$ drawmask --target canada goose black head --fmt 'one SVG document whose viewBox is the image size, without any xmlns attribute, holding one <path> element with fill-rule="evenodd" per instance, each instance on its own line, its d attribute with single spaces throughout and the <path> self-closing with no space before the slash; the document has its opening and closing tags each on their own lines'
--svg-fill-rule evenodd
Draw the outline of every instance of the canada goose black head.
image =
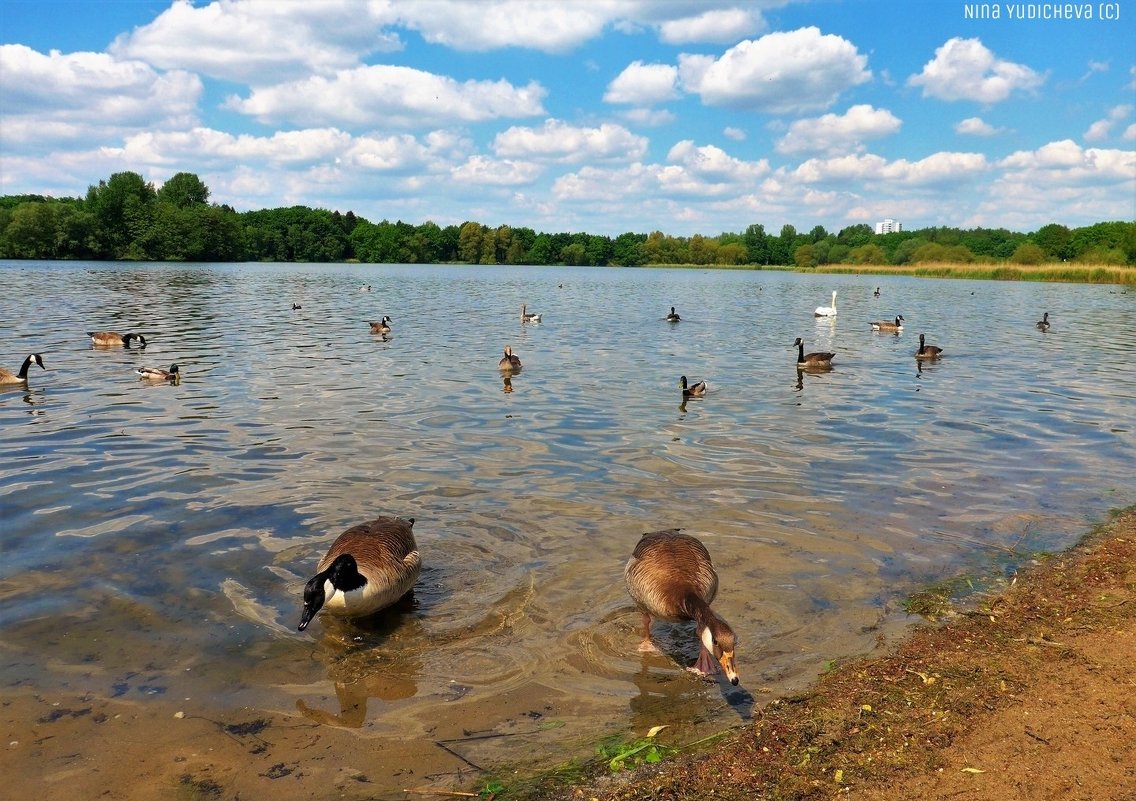
<svg viewBox="0 0 1136 801">
<path fill-rule="evenodd" d="M 356 559 L 351 554 L 345 553 L 336 557 L 330 566 L 310 579 L 305 585 L 303 607 L 298 627 L 298 631 L 304 631 L 312 619 L 324 605 L 326 600 L 326 586 L 345 593 L 360 589 L 365 585 L 366 581 L 359 571 Z"/>
<path fill-rule="evenodd" d="M 0 384 L 26 384 L 28 379 L 28 373 L 30 366 L 34 363 L 46 370 L 40 353 L 34 353 L 27 356 L 18 372 L 14 374 L 5 369 L 0 368 Z"/>
</svg>

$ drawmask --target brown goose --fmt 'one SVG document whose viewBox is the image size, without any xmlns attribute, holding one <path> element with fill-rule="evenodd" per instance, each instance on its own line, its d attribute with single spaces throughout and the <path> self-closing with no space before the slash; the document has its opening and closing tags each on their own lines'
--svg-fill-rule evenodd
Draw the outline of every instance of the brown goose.
<svg viewBox="0 0 1136 801">
<path fill-rule="evenodd" d="M 1049 314 L 1050 313 L 1046 312 L 1043 315 L 1043 319 L 1036 323 L 1036 328 L 1044 332 L 1049 329 L 1051 325 L 1048 320 Z"/>
<path fill-rule="evenodd" d="M 141 348 L 146 348 L 146 340 L 143 335 L 134 333 L 121 334 L 113 331 L 97 331 L 95 332 L 87 332 L 87 335 L 91 337 L 93 344 L 97 346 L 117 346 L 130 347 L 131 340 L 138 339 Z"/>
<path fill-rule="evenodd" d="M 798 348 L 798 355 L 797 366 L 802 368 L 811 367 L 830 367 L 835 354 L 834 352 L 813 352 L 806 354 L 804 351 L 803 341 L 799 336 L 793 344 Z"/>
<path fill-rule="evenodd" d="M 700 397 L 704 396 L 708 388 L 707 382 L 705 380 L 692 384 L 688 384 L 688 378 L 684 375 L 680 377 L 680 384 L 684 398 L 693 397 Z"/>
<path fill-rule="evenodd" d="M 675 307 L 673 305 L 670 309 L 670 313 L 666 315 L 664 319 L 669 322 L 677 322 L 681 320 L 680 315 L 676 311 Z"/>
<path fill-rule="evenodd" d="M 719 665 L 732 685 L 737 685 L 739 681 L 735 660 L 737 637 L 729 625 L 709 608 L 718 590 L 718 579 L 708 551 L 700 541 L 675 529 L 643 534 L 624 570 L 625 583 L 629 593 L 643 614 L 644 637 L 639 647 L 640 652 L 655 650 L 650 633 L 652 618 L 673 622 L 694 621 L 701 646 L 698 659 L 692 670 L 701 675 L 711 675 L 717 671 Z"/>
<path fill-rule="evenodd" d="M 521 361 L 518 356 L 513 353 L 511 346 L 504 347 L 504 355 L 499 362 L 499 369 L 504 370 L 509 370 L 513 371 L 521 369 L 522 365 Z"/>
<path fill-rule="evenodd" d="M 411 590 L 421 571 L 421 560 L 412 530 L 414 518 L 381 517 L 353 526 L 339 535 L 317 566 L 317 573 L 307 583 L 304 590 L 304 603 L 298 630 L 303 631 L 315 615 L 322 610 L 330 614 L 349 618 L 365 617 L 393 604 Z"/>
<path fill-rule="evenodd" d="M 894 321 L 874 321 L 870 323 L 872 330 L 887 331 L 900 331 L 903 327 L 904 317 L 901 315 L 897 315 Z"/>
<path fill-rule="evenodd" d="M 380 322 L 370 322 L 369 324 L 372 333 L 388 334 L 392 330 L 390 325 L 391 319 L 389 316 L 384 316 Z"/>
<path fill-rule="evenodd" d="M 522 322 L 535 323 L 540 323 L 542 319 L 542 315 L 539 313 L 527 313 L 527 305 L 522 304 L 521 317 Z"/>
<path fill-rule="evenodd" d="M 40 354 L 35 353 L 27 356 L 22 365 L 18 373 L 13 373 L 5 368 L 0 368 L 0 384 L 26 384 L 28 380 L 28 371 L 32 363 L 38 364 L 42 369 L 46 369 Z"/>
<path fill-rule="evenodd" d="M 925 335 L 920 333 L 919 340 L 920 345 L 914 356 L 918 359 L 932 359 L 939 358 L 942 354 L 942 349 L 934 345 L 929 345 L 925 344 Z"/>
</svg>

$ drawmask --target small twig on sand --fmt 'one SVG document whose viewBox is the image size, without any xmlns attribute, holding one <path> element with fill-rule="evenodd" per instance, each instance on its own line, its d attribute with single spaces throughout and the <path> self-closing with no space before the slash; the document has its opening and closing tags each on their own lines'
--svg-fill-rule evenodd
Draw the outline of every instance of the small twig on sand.
<svg viewBox="0 0 1136 801">
<path fill-rule="evenodd" d="M 421 789 L 409 788 L 402 791 L 406 793 L 421 795 L 476 798 L 480 795 L 477 793 L 449 790 L 441 790 L 426 788 Z"/>
</svg>

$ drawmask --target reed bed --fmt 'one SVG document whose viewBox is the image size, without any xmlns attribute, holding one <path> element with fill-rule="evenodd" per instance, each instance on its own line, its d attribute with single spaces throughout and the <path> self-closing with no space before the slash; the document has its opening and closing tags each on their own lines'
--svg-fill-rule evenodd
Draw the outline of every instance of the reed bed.
<svg viewBox="0 0 1136 801">
<path fill-rule="evenodd" d="M 1060 263 L 1035 265 L 929 263 L 912 265 L 854 265 L 836 264 L 797 270 L 801 272 L 818 272 L 838 274 L 884 274 L 939 278 L 1057 282 L 1130 285 L 1136 284 L 1136 267 L 1111 265 Z"/>
</svg>

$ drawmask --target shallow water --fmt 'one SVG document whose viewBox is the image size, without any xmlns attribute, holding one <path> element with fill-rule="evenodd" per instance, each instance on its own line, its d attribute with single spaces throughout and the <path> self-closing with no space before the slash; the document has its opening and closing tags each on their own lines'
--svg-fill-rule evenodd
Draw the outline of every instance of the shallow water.
<svg viewBox="0 0 1136 801">
<path fill-rule="evenodd" d="M 213 782 L 228 796 L 404 798 L 401 788 L 473 786 L 496 766 L 549 764 L 589 752 L 598 737 L 667 723 L 676 742 L 745 722 L 755 706 L 808 683 L 830 658 L 868 651 L 906 624 L 899 602 L 918 585 L 963 571 L 1009 570 L 1036 551 L 1062 549 L 1111 508 L 1136 503 L 1135 294 L 1116 287 L 700 270 L 326 265 L 182 265 L 0 262 L 0 364 L 14 370 L 29 352 L 42 352 L 48 372 L 33 366 L 29 388 L 0 389 L 1 648 L 7 742 L 0 764 L 19 790 L 50 786 L 75 797 L 172 798 Z M 622 586 L 622 566 L 641 532 L 680 526 L 708 543 L 723 583 L 715 607 L 740 634 L 740 689 L 697 680 L 680 669 L 697 655 L 690 628 L 655 626 L 662 655 L 638 654 L 639 619 Z M 412 516 L 425 567 L 412 601 L 361 628 L 322 620 L 297 633 L 302 586 L 332 538 L 348 526 L 381 514 Z M 798 374 L 791 342 L 800 335 L 809 350 L 836 350 L 832 372 Z M 142 331 L 147 349 L 92 348 L 85 330 Z M 141 383 L 133 369 L 178 363 L 179 385 Z M 920 331 L 947 351 L 941 361 L 919 366 L 912 357 Z M 506 385 L 496 367 L 504 345 L 512 345 L 525 367 Z M 679 375 L 711 382 L 708 396 L 682 404 Z M 868 320 L 905 316 L 901 335 L 872 333 Z M 393 317 L 389 338 L 371 334 L 365 321 Z M 106 763 L 134 761 L 137 775 L 117 778 Z M 837 318 L 812 317 L 838 289 Z M 540 325 L 521 325 L 520 304 L 544 314 Z M 1032 325 L 1047 310 L 1054 327 L 1045 334 Z M 674 304 L 683 322 L 661 320 Z"/>
</svg>

